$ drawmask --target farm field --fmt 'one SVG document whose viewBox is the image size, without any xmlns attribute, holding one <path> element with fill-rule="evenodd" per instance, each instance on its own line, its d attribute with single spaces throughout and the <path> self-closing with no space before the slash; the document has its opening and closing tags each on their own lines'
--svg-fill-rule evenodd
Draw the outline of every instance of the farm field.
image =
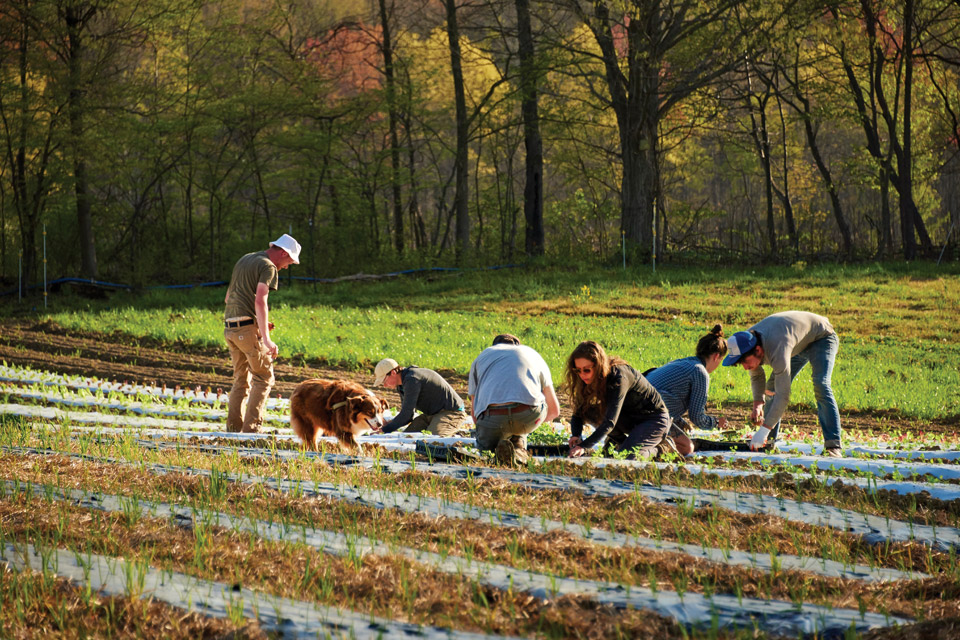
<svg viewBox="0 0 960 640">
<path fill-rule="evenodd" d="M 270 295 L 281 358 L 264 432 L 257 437 L 223 432 L 230 366 L 218 327 L 222 290 L 117 294 L 105 301 L 53 297 L 49 313 L 10 313 L 0 320 L 0 547 L 5 563 L 0 638 L 55 633 L 68 636 L 281 637 L 799 637 L 950 638 L 960 632 L 960 357 L 955 321 L 960 315 L 960 276 L 921 265 L 914 268 L 832 267 L 707 273 L 666 269 L 657 275 L 503 272 L 314 287 L 299 283 Z M 842 339 L 834 381 L 844 426 L 844 459 L 823 459 L 808 373 L 798 376 L 780 450 L 770 454 L 722 453 L 645 463 L 595 458 L 580 462 L 537 457 L 521 470 L 496 467 L 488 457 L 457 463 L 440 460 L 417 443 L 451 443 L 419 434 L 364 437 L 362 453 L 343 452 L 330 441 L 320 453 L 302 452 L 288 427 L 286 400 L 298 382 L 309 377 L 346 378 L 372 385 L 372 363 L 386 356 L 440 370 L 465 398 L 468 364 L 496 332 L 511 331 L 544 355 L 559 385 L 563 359 L 580 339 L 594 338 L 641 369 L 690 354 L 698 337 L 717 321 L 731 334 L 773 311 L 798 307 L 829 316 Z M 746 438 L 750 383 L 741 369 L 725 369 L 712 376 L 710 412 L 723 412 Z M 561 392 L 562 419 L 536 435 L 539 442 L 565 441 L 566 396 Z M 396 408 L 397 394 L 376 389 Z"/>
</svg>

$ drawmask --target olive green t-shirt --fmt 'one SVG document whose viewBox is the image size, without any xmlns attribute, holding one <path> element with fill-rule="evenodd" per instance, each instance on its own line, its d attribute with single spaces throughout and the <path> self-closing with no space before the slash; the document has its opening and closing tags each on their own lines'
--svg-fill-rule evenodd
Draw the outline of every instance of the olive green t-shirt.
<svg viewBox="0 0 960 640">
<path fill-rule="evenodd" d="M 256 317 L 255 305 L 256 291 L 258 284 L 262 282 L 268 286 L 269 290 L 277 290 L 279 281 L 278 270 L 267 255 L 265 250 L 244 255 L 235 264 L 228 289 L 228 294 L 225 309 L 225 318 L 230 318 L 246 316 Z"/>
</svg>

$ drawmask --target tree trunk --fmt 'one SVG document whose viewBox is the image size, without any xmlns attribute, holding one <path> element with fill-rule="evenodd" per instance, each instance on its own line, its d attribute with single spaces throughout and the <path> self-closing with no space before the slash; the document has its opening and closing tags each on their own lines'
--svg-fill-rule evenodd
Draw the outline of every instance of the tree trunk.
<svg viewBox="0 0 960 640">
<path fill-rule="evenodd" d="M 542 140 L 539 127 L 538 100 L 538 76 L 528 0 L 515 0 L 518 23 L 518 45 L 520 61 L 520 84 L 522 97 L 521 110 L 524 127 L 525 165 L 524 206 L 525 226 L 525 249 L 528 256 L 544 255 L 543 200 L 543 157 Z"/>
<path fill-rule="evenodd" d="M 764 173 L 764 186 L 766 209 L 767 243 L 768 259 L 775 259 L 777 251 L 776 233 L 773 200 L 773 185 L 770 152 L 771 148 L 766 119 L 766 106 L 770 96 L 770 88 L 767 87 L 765 94 L 756 96 L 757 102 L 756 109 L 753 102 L 754 97 L 753 93 L 750 68 L 747 68 L 747 82 L 748 92 L 746 97 L 751 126 L 751 136 Z M 759 114 L 759 125 L 756 119 Z"/>
<path fill-rule="evenodd" d="M 331 200 L 332 218 L 331 222 L 336 236 L 337 235 L 342 224 L 340 200 L 338 191 L 335 185 L 331 182 L 328 188 Z"/>
<path fill-rule="evenodd" d="M 897 132 L 898 120 L 895 103 L 892 111 L 884 89 L 884 80 L 889 75 L 884 72 L 887 53 L 882 37 L 878 38 L 879 15 L 869 1 L 862 0 L 860 4 L 863 15 L 862 24 L 866 31 L 872 52 L 869 70 L 870 97 L 876 101 L 872 105 L 872 113 L 868 112 L 866 102 L 851 62 L 847 59 L 844 47 L 840 48 L 841 61 L 858 111 L 858 115 L 866 135 L 868 152 L 880 162 L 886 163 L 885 169 L 899 195 L 901 218 L 902 241 L 906 260 L 916 255 L 916 242 L 915 233 L 919 234 L 924 251 L 930 252 L 932 244 L 913 197 L 912 188 L 912 153 L 910 140 L 913 60 L 913 47 L 912 28 L 914 8 L 913 0 L 904 4 L 904 30 L 902 47 L 904 70 L 904 110 L 903 114 L 904 130 L 902 143 Z M 898 161 L 895 169 L 889 156 L 882 153 L 876 105 L 886 125 L 890 150 Z M 840 16 L 835 9 L 831 9 L 835 19 Z M 901 175 L 905 169 L 909 175 L 905 178 Z"/>
<path fill-rule="evenodd" d="M 893 253 L 893 248 L 891 222 L 891 216 L 889 196 L 889 175 L 884 164 L 880 164 L 879 169 L 878 181 L 880 188 L 880 226 L 881 224 L 879 243 L 877 255 L 881 258 L 889 258 Z"/>
<path fill-rule="evenodd" d="M 841 235 L 842 243 L 842 252 L 845 258 L 850 259 L 852 255 L 852 238 L 849 226 L 846 220 L 835 184 L 830 171 L 821 155 L 816 138 L 816 133 L 813 126 L 813 118 L 810 108 L 810 100 L 800 93 L 799 87 L 795 87 L 796 96 L 803 109 L 802 115 L 804 128 L 809 148 L 828 193 L 836 222 Z"/>
<path fill-rule="evenodd" d="M 903 12 L 904 21 L 903 28 L 903 45 L 905 72 L 904 84 L 903 143 L 901 153 L 897 154 L 900 189 L 899 205 L 901 220 L 902 238 L 904 257 L 907 260 L 915 259 L 917 254 L 914 213 L 912 209 L 915 205 L 912 193 L 912 145 L 911 141 L 912 73 L 913 68 L 912 43 L 913 0 L 905 0 Z"/>
<path fill-rule="evenodd" d="M 451 61 L 451 69 L 455 95 L 456 115 L 456 152 L 455 159 L 456 181 L 454 209 L 456 220 L 456 262 L 461 265 L 469 250 L 470 224 L 468 206 L 468 118 L 465 101 L 465 92 L 463 79 L 456 0 L 445 0 L 447 28 Z"/>
<path fill-rule="evenodd" d="M 601 50 L 610 97 L 610 102 L 618 122 L 623 170 L 621 184 L 621 231 L 632 252 L 641 257 L 649 257 L 653 250 L 653 204 L 657 195 L 657 184 L 660 58 L 656 57 L 659 52 L 650 50 L 648 43 L 658 40 L 660 15 L 656 7 L 649 7 L 645 16 L 632 18 L 626 28 L 628 52 L 628 70 L 625 78 L 621 66 L 621 57 L 615 44 L 609 9 L 603 2 L 595 2 L 594 7 L 596 27 L 591 27 Z"/>
<path fill-rule="evenodd" d="M 777 102 L 781 128 L 781 139 L 783 163 L 783 189 L 781 193 L 778 189 L 777 194 L 781 201 L 784 211 L 784 215 L 790 240 L 794 253 L 794 259 L 799 258 L 799 239 L 793 210 L 789 184 L 787 141 L 785 119 L 783 113 L 783 106 L 778 89 L 777 96 Z"/>
<path fill-rule="evenodd" d="M 391 175 L 391 183 L 394 226 L 394 246 L 398 254 L 402 255 L 404 251 L 404 219 L 401 198 L 400 173 L 400 152 L 398 134 L 396 99 L 396 87 L 390 26 L 386 4 L 386 0 L 378 0 L 382 32 L 382 50 L 384 62 L 384 68 L 386 95 L 388 107 L 388 120 L 390 137 Z"/>
<path fill-rule="evenodd" d="M 38 262 L 37 239 L 47 188 L 47 168 L 51 155 L 53 133 L 58 124 L 54 116 L 49 119 L 42 149 L 38 155 L 31 148 L 28 154 L 28 125 L 31 114 L 28 53 L 30 46 L 30 22 L 28 16 L 21 12 L 18 36 L 18 102 L 16 113 L 19 124 L 15 131 L 4 128 L 7 138 L 5 146 L 11 171 L 12 198 L 17 217 L 20 238 L 22 271 L 20 275 L 20 286 L 25 290 L 31 285 Z M 37 162 L 36 169 L 31 169 L 30 160 Z M 29 179 L 31 172 L 34 183 L 31 191 Z"/>
<path fill-rule="evenodd" d="M 644 122 L 626 127 L 626 135 L 621 134 L 621 146 L 623 159 L 621 226 L 626 240 L 640 256 L 649 257 L 653 250 L 653 208 L 657 190 L 656 179 L 656 123 L 643 118 Z M 627 115 L 626 119 L 635 119 L 631 116 Z"/>
<path fill-rule="evenodd" d="M 484 233 L 484 217 L 480 199 L 480 168 L 482 157 L 482 149 L 483 137 L 478 137 L 475 154 L 476 160 L 474 171 L 474 193 L 477 224 L 477 232 L 475 236 L 475 251 L 479 254 L 482 249 L 482 245 Z"/>
<path fill-rule="evenodd" d="M 404 96 L 404 107 L 401 111 L 401 120 L 403 125 L 407 155 L 406 159 L 409 184 L 409 199 L 407 207 L 413 232 L 413 249 L 418 250 L 427 248 L 429 243 L 425 223 L 419 203 L 418 190 L 418 181 L 416 169 L 416 153 L 414 149 L 411 112 L 413 107 L 412 96 L 413 92 L 409 73 L 404 74 L 406 82 Z"/>
<path fill-rule="evenodd" d="M 658 140 L 658 106 L 657 69 L 642 61 L 632 61 L 630 75 L 638 77 L 632 79 L 636 89 L 622 99 L 614 100 L 613 105 L 619 125 L 623 170 L 621 185 L 621 229 L 630 249 L 643 259 L 651 257 L 653 250 L 653 208 L 658 192 L 657 186 Z"/>
<path fill-rule="evenodd" d="M 752 13 L 739 12 L 740 3 L 665 2 L 661 0 L 632 0 L 625 2 L 610 0 L 568 0 L 567 4 L 596 40 L 605 75 L 605 88 L 609 93 L 609 104 L 617 117 L 623 173 L 621 188 L 621 230 L 632 254 L 649 257 L 653 249 L 653 202 L 662 202 L 659 174 L 659 125 L 661 118 L 694 92 L 713 84 L 742 61 L 743 45 L 767 23 Z M 695 63 L 685 53 L 692 47 L 702 54 Z M 589 91 L 598 93 L 592 82 Z"/>
<path fill-rule="evenodd" d="M 261 202 L 267 228 L 265 233 L 269 237 L 273 237 L 271 214 L 268 197 L 265 187 L 263 177 L 263 168 L 259 161 L 259 157 L 256 146 L 256 133 L 251 133 L 249 141 L 249 148 L 255 177 L 256 191 L 258 198 Z M 254 209 L 252 221 L 251 237 L 256 237 L 256 216 Z"/>
<path fill-rule="evenodd" d="M 761 105 L 760 114 L 760 143 L 762 151 L 762 162 L 764 171 L 765 187 L 767 233 L 769 255 L 771 259 L 776 258 L 777 250 L 777 243 L 773 201 L 772 176 L 770 153 L 770 143 L 766 125 L 765 105 Z"/>
<path fill-rule="evenodd" d="M 74 185 L 78 226 L 78 239 L 81 255 L 81 273 L 84 278 L 96 279 L 98 271 L 94 235 L 92 225 L 92 215 L 89 197 L 85 154 L 86 150 L 83 142 L 84 126 L 84 84 L 82 62 L 84 47 L 82 33 L 87 23 L 94 15 L 96 8 L 82 3 L 78 5 L 69 4 L 65 8 L 64 17 L 68 32 L 68 77 L 69 93 L 67 110 L 70 126 L 74 174 Z"/>
<path fill-rule="evenodd" d="M 21 258 L 22 270 L 20 276 L 20 287 L 25 290 L 31 280 L 36 248 L 35 237 L 37 221 L 30 216 L 28 206 L 26 166 L 27 109 L 29 102 L 29 96 L 27 80 L 27 53 L 29 44 L 28 35 L 29 30 L 27 18 L 23 15 L 19 33 L 19 107 L 20 125 L 12 164 L 13 174 L 12 179 L 14 206 L 17 213 L 21 240 Z"/>
</svg>

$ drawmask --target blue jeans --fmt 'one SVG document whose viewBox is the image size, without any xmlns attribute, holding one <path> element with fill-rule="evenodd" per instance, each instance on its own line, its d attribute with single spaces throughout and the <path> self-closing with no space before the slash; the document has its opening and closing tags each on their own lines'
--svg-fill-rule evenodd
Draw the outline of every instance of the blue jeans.
<svg viewBox="0 0 960 640">
<path fill-rule="evenodd" d="M 831 378 L 839 346 L 837 334 L 831 334 L 812 343 L 801 352 L 791 357 L 791 382 L 808 362 L 811 366 L 813 387 L 817 404 L 818 420 L 823 435 L 825 448 L 841 447 L 841 431 L 839 410 L 831 386 Z M 776 441 L 781 423 L 779 421 L 768 437 L 768 442 Z M 768 381 L 768 388 L 772 382 Z"/>
<path fill-rule="evenodd" d="M 635 456 L 639 458 L 654 457 L 657 452 L 657 446 L 668 433 L 671 423 L 669 412 L 665 412 L 658 415 L 654 415 L 625 427 L 621 423 L 617 424 L 607 437 L 607 446 L 605 446 L 605 455 L 609 455 L 606 450 L 608 446 L 614 446 L 617 451 L 623 451 L 636 450 L 631 459 Z"/>
</svg>

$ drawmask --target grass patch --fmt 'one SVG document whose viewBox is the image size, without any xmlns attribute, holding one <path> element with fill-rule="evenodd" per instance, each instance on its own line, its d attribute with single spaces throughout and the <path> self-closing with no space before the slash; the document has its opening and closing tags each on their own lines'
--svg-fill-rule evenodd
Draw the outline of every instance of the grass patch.
<svg viewBox="0 0 960 640">
<path fill-rule="evenodd" d="M 793 308 L 822 313 L 832 320 L 842 339 L 833 385 L 842 410 L 890 411 L 923 419 L 956 419 L 960 414 L 960 394 L 950 393 L 960 385 L 960 345 L 953 327 L 960 312 L 960 278 L 955 267 L 939 270 L 930 265 L 889 264 L 846 267 L 735 269 L 700 270 L 670 267 L 653 275 L 608 270 L 535 272 L 519 269 L 435 278 L 319 286 L 295 284 L 271 295 L 271 319 L 278 325 L 273 335 L 285 358 L 364 369 L 385 356 L 431 368 L 466 373 L 473 359 L 498 332 L 512 332 L 543 354 L 559 384 L 564 360 L 580 339 L 596 339 L 640 370 L 691 354 L 697 338 L 718 320 L 730 331 L 746 328 L 771 312 Z M 150 338 L 168 344 L 190 344 L 222 348 L 222 291 L 199 290 L 115 294 L 109 302 L 74 301 L 46 317 L 68 328 L 110 333 L 118 331 L 135 338 Z M 713 377 L 711 398 L 716 404 L 750 399 L 747 372 L 722 367 Z M 809 375 L 799 375 L 791 400 L 813 407 L 814 401 Z"/>
</svg>

